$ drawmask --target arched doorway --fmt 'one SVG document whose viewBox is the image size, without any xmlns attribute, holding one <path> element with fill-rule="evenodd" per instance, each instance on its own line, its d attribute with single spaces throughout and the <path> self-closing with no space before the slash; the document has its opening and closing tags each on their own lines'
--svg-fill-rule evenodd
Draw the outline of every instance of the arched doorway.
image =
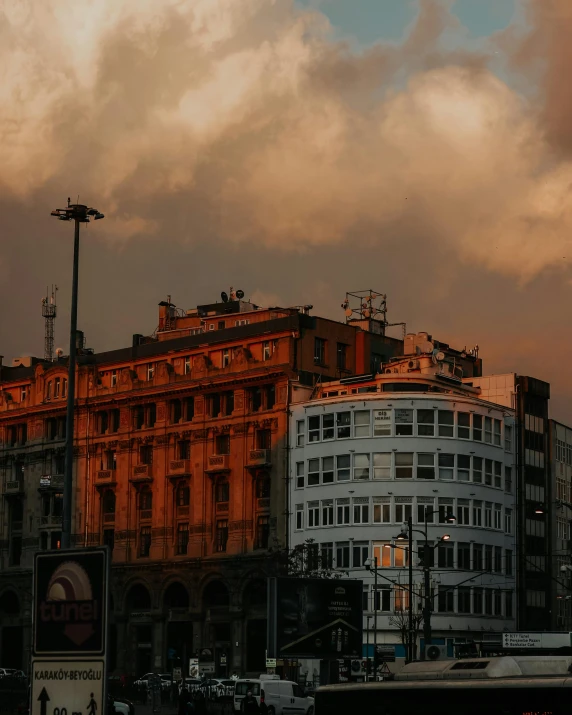
<svg viewBox="0 0 572 715">
<path fill-rule="evenodd" d="M 23 630 L 20 620 L 20 602 L 16 593 L 11 589 L 3 592 L 0 596 L 0 662 L 5 663 L 5 667 L 22 669 L 23 664 Z"/>
<path fill-rule="evenodd" d="M 187 673 L 187 659 L 192 655 L 193 627 L 189 615 L 189 608 L 190 602 L 188 589 L 180 582 L 174 581 L 166 589 L 163 596 L 163 612 L 166 623 L 165 654 L 167 669 L 171 670 L 175 667 L 180 667 Z"/>
<path fill-rule="evenodd" d="M 246 668 L 248 672 L 256 671 L 262 673 L 266 666 L 265 656 L 267 637 L 267 585 L 265 579 L 256 578 L 248 581 L 243 592 L 243 605 L 246 621 Z"/>
<path fill-rule="evenodd" d="M 135 667 L 134 674 L 140 676 L 153 670 L 153 662 L 152 658 L 153 648 L 153 626 L 150 615 L 151 607 L 151 596 L 149 590 L 142 584 L 135 584 L 128 590 L 125 601 L 127 617 L 129 621 L 129 650 L 132 657 L 126 660 L 127 667 Z"/>
<path fill-rule="evenodd" d="M 203 591 L 202 600 L 202 608 L 204 615 L 206 628 L 205 637 L 203 641 L 205 648 L 211 652 L 216 675 L 223 677 L 228 676 L 230 667 L 231 639 L 230 597 L 228 589 L 221 580 L 213 580 L 207 584 Z M 206 660 L 207 656 L 203 655 L 201 659 Z"/>
</svg>

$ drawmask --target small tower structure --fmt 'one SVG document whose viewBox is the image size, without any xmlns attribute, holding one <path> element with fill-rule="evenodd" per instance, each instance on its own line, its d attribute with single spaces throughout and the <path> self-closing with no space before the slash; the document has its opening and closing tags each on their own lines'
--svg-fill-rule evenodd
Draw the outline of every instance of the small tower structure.
<svg viewBox="0 0 572 715">
<path fill-rule="evenodd" d="M 50 295 L 47 287 L 46 297 L 42 299 L 42 315 L 45 321 L 45 332 L 44 355 L 44 360 L 52 362 L 54 359 L 54 324 L 57 313 L 56 296 L 58 290 L 57 286 L 52 285 L 52 290 Z"/>
</svg>

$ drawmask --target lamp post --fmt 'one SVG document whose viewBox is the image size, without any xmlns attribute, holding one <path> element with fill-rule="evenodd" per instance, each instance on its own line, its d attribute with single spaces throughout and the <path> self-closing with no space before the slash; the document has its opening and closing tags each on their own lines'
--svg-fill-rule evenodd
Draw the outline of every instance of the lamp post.
<svg viewBox="0 0 572 715">
<path fill-rule="evenodd" d="M 378 577 L 378 573 L 377 564 L 378 566 L 377 555 L 370 559 L 366 559 L 364 563 L 366 570 L 372 570 L 374 574 L 374 680 L 375 678 L 376 651 L 377 647 L 377 622 L 378 600 L 378 593 L 377 589 Z M 368 654 L 369 652 L 369 641 L 368 643 Z"/>
<path fill-rule="evenodd" d="M 74 428 L 75 378 L 77 343 L 77 312 L 78 290 L 79 246 L 80 223 L 90 223 L 90 216 L 97 220 L 104 218 L 104 214 L 93 208 L 79 204 L 71 204 L 69 197 L 67 208 L 52 210 L 51 215 L 63 221 L 74 221 L 75 226 L 74 237 L 73 271 L 70 328 L 70 344 L 68 368 L 65 456 L 62 527 L 62 535 L 61 544 L 63 549 L 70 548 L 71 544 L 71 525 L 73 478 L 73 448 Z"/>
</svg>

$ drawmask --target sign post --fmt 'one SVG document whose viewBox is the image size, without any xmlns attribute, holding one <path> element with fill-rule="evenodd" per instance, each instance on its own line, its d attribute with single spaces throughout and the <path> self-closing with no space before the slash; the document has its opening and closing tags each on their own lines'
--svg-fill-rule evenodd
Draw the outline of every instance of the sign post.
<svg viewBox="0 0 572 715">
<path fill-rule="evenodd" d="M 34 566 L 33 651 L 31 670 L 31 692 L 30 715 L 103 715 L 106 709 L 106 663 L 109 568 L 107 547 L 37 553 Z"/>
</svg>

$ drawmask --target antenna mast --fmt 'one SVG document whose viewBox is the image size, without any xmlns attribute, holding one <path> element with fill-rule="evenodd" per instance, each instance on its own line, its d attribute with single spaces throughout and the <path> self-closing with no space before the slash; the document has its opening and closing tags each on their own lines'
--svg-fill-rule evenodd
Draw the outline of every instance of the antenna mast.
<svg viewBox="0 0 572 715">
<path fill-rule="evenodd" d="M 44 355 L 44 360 L 52 362 L 54 359 L 54 324 L 57 313 L 56 296 L 58 290 L 57 286 L 52 285 L 52 291 L 50 296 L 47 287 L 46 297 L 42 299 L 42 315 L 45 321 L 45 332 Z"/>
</svg>

